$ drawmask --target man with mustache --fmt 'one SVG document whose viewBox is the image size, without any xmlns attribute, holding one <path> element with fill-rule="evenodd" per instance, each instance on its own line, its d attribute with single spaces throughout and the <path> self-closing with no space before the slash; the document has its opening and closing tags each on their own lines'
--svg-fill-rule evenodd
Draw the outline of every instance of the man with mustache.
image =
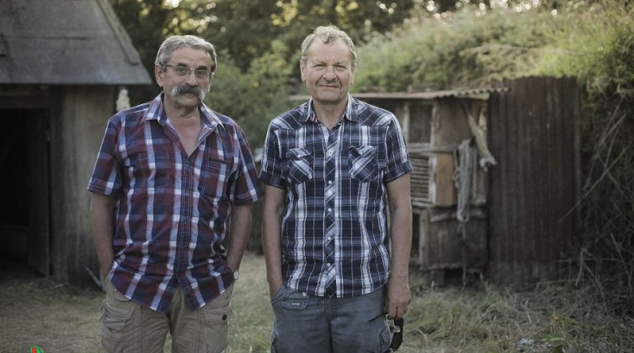
<svg viewBox="0 0 634 353">
<path fill-rule="evenodd" d="M 260 179 L 265 185 L 263 212 L 263 242 L 271 300 L 275 318 L 271 347 L 271 353 L 332 353 L 389 352 L 398 348 L 396 344 L 391 347 L 387 319 L 401 320 L 408 309 L 411 296 L 408 280 L 408 271 L 411 243 L 410 173 L 412 168 L 398 121 L 392 113 L 353 98 L 348 92 L 356 73 L 356 49 L 349 35 L 333 26 L 319 27 L 305 39 L 301 47 L 300 74 L 311 96 L 309 101 L 273 119 L 269 127 L 264 148 Z"/>
<path fill-rule="evenodd" d="M 91 211 L 92 230 L 107 294 L 101 307 L 102 345 L 108 352 L 162 352 L 168 331 L 172 338 L 172 353 L 224 352 L 227 345 L 228 322 L 232 316 L 230 301 L 233 285 L 247 244 L 251 221 L 251 204 L 263 196 L 253 158 L 244 133 L 233 120 L 213 111 L 203 103 L 216 70 L 217 58 L 214 46 L 198 36 L 172 36 L 164 41 L 157 53 L 154 72 L 157 83 L 164 91 L 152 101 L 121 111 L 109 119 L 88 188 L 92 192 Z M 223 246 L 228 237 L 228 248 Z"/>
</svg>

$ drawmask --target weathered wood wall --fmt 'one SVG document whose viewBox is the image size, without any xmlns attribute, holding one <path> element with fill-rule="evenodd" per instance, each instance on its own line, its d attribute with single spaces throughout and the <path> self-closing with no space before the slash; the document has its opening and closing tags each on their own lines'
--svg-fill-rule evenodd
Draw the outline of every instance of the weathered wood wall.
<svg viewBox="0 0 634 353">
<path fill-rule="evenodd" d="M 114 86 L 66 86 L 63 90 L 60 115 L 52 118 L 51 129 L 51 226 L 52 231 L 51 254 L 54 279 L 59 282 L 90 283 L 91 279 L 85 269 L 86 266 L 98 272 L 98 262 L 91 234 L 89 205 L 91 196 L 86 189 L 105 128 L 107 119 L 114 114 Z"/>
</svg>

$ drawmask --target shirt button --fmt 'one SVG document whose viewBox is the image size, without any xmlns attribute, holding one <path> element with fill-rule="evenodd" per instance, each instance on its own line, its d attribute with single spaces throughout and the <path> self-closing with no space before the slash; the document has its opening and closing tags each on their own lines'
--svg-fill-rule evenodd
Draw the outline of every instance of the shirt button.
<svg viewBox="0 0 634 353">
<path fill-rule="evenodd" d="M 328 183 L 330 185 L 334 182 L 331 180 L 329 180 Z"/>
<path fill-rule="evenodd" d="M 332 212 L 332 210 L 333 209 L 329 208 L 327 209 L 328 213 Z"/>
<path fill-rule="evenodd" d="M 333 151 L 329 151 L 328 154 L 328 156 L 332 156 L 333 155 Z"/>
</svg>

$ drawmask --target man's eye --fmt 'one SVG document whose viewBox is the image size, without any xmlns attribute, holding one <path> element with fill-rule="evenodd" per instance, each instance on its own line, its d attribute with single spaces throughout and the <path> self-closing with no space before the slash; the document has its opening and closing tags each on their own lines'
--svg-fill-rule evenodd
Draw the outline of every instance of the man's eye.
<svg viewBox="0 0 634 353">
<path fill-rule="evenodd" d="M 205 77 L 209 76 L 209 72 L 206 70 L 195 70 L 195 75 L 198 77 Z"/>
<path fill-rule="evenodd" d="M 180 67 L 176 67 L 175 70 L 176 70 L 178 74 L 184 75 L 189 73 L 189 69 L 188 68 Z"/>
</svg>

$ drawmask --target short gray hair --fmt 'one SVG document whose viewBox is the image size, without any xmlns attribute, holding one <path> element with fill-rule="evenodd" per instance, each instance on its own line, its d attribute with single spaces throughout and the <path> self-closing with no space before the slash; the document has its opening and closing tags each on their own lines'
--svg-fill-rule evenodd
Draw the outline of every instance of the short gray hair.
<svg viewBox="0 0 634 353">
<path fill-rule="evenodd" d="M 165 65 L 169 62 L 174 51 L 183 47 L 189 47 L 198 50 L 202 50 L 209 54 L 213 61 L 211 69 L 211 73 L 215 71 L 217 64 L 217 55 L 214 46 L 210 43 L 202 38 L 192 35 L 186 35 L 182 36 L 170 36 L 162 43 L 157 53 L 155 64 L 160 66 L 165 71 Z"/>
<path fill-rule="evenodd" d="M 308 49 L 315 39 L 318 38 L 325 44 L 333 44 L 340 40 L 348 47 L 352 57 L 352 67 L 356 66 L 357 52 L 354 43 L 347 33 L 339 29 L 333 25 L 328 26 L 323 26 L 317 27 L 314 31 L 305 38 L 301 46 L 301 60 L 304 61 L 307 56 Z"/>
</svg>

